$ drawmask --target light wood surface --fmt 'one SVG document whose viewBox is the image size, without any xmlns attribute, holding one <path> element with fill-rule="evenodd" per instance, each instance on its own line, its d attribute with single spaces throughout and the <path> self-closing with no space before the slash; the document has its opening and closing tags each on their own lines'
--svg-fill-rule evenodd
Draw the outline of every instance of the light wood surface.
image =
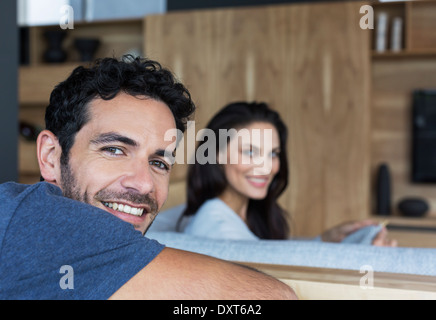
<svg viewBox="0 0 436 320">
<path fill-rule="evenodd" d="M 374 272 L 372 282 L 369 280 L 370 274 L 367 269 L 362 269 L 362 273 L 358 270 L 347 270 L 276 265 L 262 264 L 242 263 L 274 276 L 292 287 L 301 300 L 411 300 L 436 299 L 436 277 L 404 274 L 386 273 Z"/>
<path fill-rule="evenodd" d="M 67 63 L 78 63 L 80 60 L 80 55 L 74 43 L 75 40 L 80 38 L 93 39 L 100 39 L 100 44 L 95 55 L 97 57 L 118 57 L 130 52 L 135 52 L 142 54 L 141 50 L 143 45 L 143 19 L 118 19 L 120 20 L 100 21 L 96 21 L 91 23 L 85 22 L 81 22 L 75 23 L 74 29 L 70 29 L 66 30 L 66 36 L 62 44 L 62 48 L 67 52 Z M 43 56 L 48 47 L 44 32 L 50 30 L 61 31 L 58 26 L 43 26 L 39 27 L 34 27 L 30 28 L 30 65 L 36 66 L 45 64 Z"/>
<path fill-rule="evenodd" d="M 51 65 L 29 66 L 19 68 L 19 103 L 22 105 L 32 105 L 44 109 L 48 105 L 51 93 L 56 85 L 67 78 L 78 64 L 55 64 Z"/>
<path fill-rule="evenodd" d="M 408 21 L 410 33 L 409 36 L 410 49 L 435 49 L 436 45 L 436 24 L 435 20 L 436 4 L 434 1 L 415 1 L 408 4 L 409 13 L 410 17 Z"/>
<path fill-rule="evenodd" d="M 290 75 L 290 92 L 287 110 L 287 119 L 290 132 L 290 154 L 291 182 L 285 202 L 294 219 L 294 227 L 297 232 L 313 236 L 342 221 L 365 218 L 368 214 L 369 188 L 368 172 L 369 150 L 368 136 L 369 130 L 369 60 L 367 48 L 369 47 L 369 33 L 364 32 L 353 22 L 359 19 L 358 10 L 363 3 L 353 4 L 326 4 L 314 6 L 306 5 L 293 7 L 293 24 Z"/>
</svg>

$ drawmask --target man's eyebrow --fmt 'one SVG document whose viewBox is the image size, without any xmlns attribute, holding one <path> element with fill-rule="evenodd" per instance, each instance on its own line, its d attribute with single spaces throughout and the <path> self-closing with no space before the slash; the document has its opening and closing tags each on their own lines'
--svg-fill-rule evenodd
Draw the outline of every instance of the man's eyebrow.
<svg viewBox="0 0 436 320">
<path fill-rule="evenodd" d="M 94 140 L 93 138 L 90 142 L 97 145 L 104 144 L 112 143 L 116 142 L 125 144 L 130 146 L 134 146 L 134 147 L 138 146 L 138 143 L 132 139 L 114 132 L 108 132 L 110 133 L 105 133 L 98 135 Z"/>
<path fill-rule="evenodd" d="M 171 153 L 167 150 L 162 149 L 158 149 L 157 151 L 156 149 L 155 155 L 163 157 L 175 157 L 176 155 L 176 150 L 175 150 L 172 152 Z"/>
</svg>

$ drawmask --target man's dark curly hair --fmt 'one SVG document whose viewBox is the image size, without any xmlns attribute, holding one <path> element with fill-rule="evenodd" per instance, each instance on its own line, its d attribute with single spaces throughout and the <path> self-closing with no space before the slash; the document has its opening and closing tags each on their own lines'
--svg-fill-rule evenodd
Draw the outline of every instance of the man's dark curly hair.
<svg viewBox="0 0 436 320">
<path fill-rule="evenodd" d="M 61 164 L 68 164 L 69 153 L 74 143 L 75 135 L 90 119 L 88 106 L 91 101 L 98 98 L 109 100 L 114 98 L 121 92 L 134 96 L 145 96 L 165 103 L 171 110 L 174 116 L 177 129 L 185 131 L 187 122 L 195 110 L 195 106 L 188 91 L 183 84 L 177 81 L 173 74 L 168 70 L 164 68 L 156 61 L 124 55 L 120 60 L 113 58 L 106 58 L 97 60 L 88 68 L 81 66 L 76 68 L 66 80 L 57 85 L 51 94 L 50 103 L 46 110 L 45 118 L 46 128 L 56 135 L 62 149 Z"/>
</svg>

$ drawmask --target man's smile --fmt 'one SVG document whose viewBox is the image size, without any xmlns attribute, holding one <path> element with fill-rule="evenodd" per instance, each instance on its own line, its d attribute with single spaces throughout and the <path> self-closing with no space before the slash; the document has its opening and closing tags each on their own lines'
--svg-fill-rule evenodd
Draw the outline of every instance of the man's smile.
<svg viewBox="0 0 436 320">
<path fill-rule="evenodd" d="M 140 217 L 143 213 L 145 208 L 135 207 L 130 205 L 114 202 L 102 202 L 105 206 L 112 209 L 117 211 L 122 212 L 136 216 Z"/>
<path fill-rule="evenodd" d="M 151 224 L 156 216 L 158 212 L 154 209 L 153 205 L 149 206 L 146 204 L 134 204 L 130 203 L 122 202 L 118 200 L 112 200 L 110 201 L 99 201 L 103 205 L 103 209 L 114 216 L 124 221 L 133 225 L 136 230 L 140 231 L 144 234 Z"/>
</svg>

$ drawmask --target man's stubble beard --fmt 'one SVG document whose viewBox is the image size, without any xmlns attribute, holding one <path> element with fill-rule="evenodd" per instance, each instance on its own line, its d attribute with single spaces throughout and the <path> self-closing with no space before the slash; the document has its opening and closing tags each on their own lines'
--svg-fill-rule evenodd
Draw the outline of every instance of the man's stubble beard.
<svg viewBox="0 0 436 320">
<path fill-rule="evenodd" d="M 61 181 L 60 186 L 64 197 L 79 201 L 94 206 L 90 200 L 86 189 L 82 195 L 75 176 L 69 162 L 69 157 L 62 156 L 60 164 L 61 168 Z M 101 199 L 101 200 L 108 199 L 125 200 L 135 204 L 145 204 L 149 206 L 152 217 L 150 223 L 144 233 L 145 234 L 149 229 L 158 213 L 158 202 L 147 194 L 130 193 L 128 192 L 123 193 L 110 191 L 111 190 L 101 189 L 94 197 L 96 200 Z M 134 226 L 135 228 L 140 226 Z"/>
<path fill-rule="evenodd" d="M 60 164 L 61 168 L 61 181 L 60 186 L 64 197 L 65 197 L 82 202 L 89 204 L 91 204 L 88 197 L 87 192 L 82 195 L 80 191 L 75 177 L 69 163 L 69 158 L 62 155 Z"/>
</svg>

